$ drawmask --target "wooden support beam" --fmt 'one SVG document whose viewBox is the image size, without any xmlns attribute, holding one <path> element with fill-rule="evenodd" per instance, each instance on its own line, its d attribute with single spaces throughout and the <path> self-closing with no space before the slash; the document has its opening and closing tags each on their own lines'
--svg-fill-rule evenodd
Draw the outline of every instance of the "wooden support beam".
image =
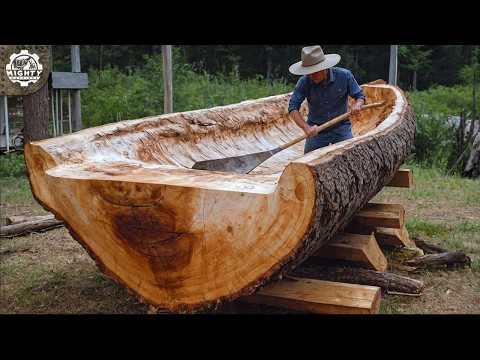
<svg viewBox="0 0 480 360">
<path fill-rule="evenodd" d="M 411 170 L 409 169 L 401 169 L 396 172 L 396 173 L 391 181 L 386 186 L 395 187 L 410 188 L 413 184 L 413 175 Z"/>
<path fill-rule="evenodd" d="M 380 288 L 375 286 L 360 285 L 301 278 L 294 277 L 290 277 L 268 285 L 259 290 L 256 294 L 240 298 L 240 301 L 286 308 L 293 310 L 305 311 L 322 314 L 378 314 L 381 297 Z"/>
<path fill-rule="evenodd" d="M 370 202 L 363 209 L 356 213 L 352 221 L 353 225 L 392 228 L 401 229 L 404 227 L 405 209 L 401 204 L 392 204 L 376 203 Z"/>
<path fill-rule="evenodd" d="M 407 248 L 414 251 L 418 255 L 424 255 L 423 250 L 416 245 L 415 242 L 410 239 L 408 231 L 405 225 L 402 229 L 395 229 L 379 227 L 365 226 L 361 224 L 350 223 L 346 228 L 345 232 L 356 234 L 369 234 L 374 233 L 376 240 L 379 246 L 389 246 Z"/>
<path fill-rule="evenodd" d="M 385 246 L 408 247 L 416 247 L 415 243 L 410 239 L 409 234 L 405 226 L 401 229 L 394 229 L 379 227 L 375 228 L 375 236 L 377 240 L 379 245 Z"/>
<path fill-rule="evenodd" d="M 319 258 L 344 260 L 357 263 L 361 266 L 378 271 L 384 271 L 387 269 L 388 263 L 386 258 L 379 247 L 373 233 L 368 235 L 344 233 L 339 235 L 331 242 L 317 251 L 313 256 Z"/>
</svg>

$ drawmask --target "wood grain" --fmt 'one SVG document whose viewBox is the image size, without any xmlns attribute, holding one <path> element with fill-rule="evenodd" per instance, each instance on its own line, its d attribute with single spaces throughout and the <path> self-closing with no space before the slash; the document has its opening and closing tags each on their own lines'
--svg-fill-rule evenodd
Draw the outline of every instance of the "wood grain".
<svg viewBox="0 0 480 360">
<path fill-rule="evenodd" d="M 353 221 L 354 224 L 358 224 L 363 226 L 393 228 L 400 229 L 404 227 L 405 212 L 404 207 L 400 204 L 387 204 L 370 202 L 355 215 Z"/>
<path fill-rule="evenodd" d="M 224 106 L 126 121 L 82 130 L 73 134 L 28 144 L 24 151 L 32 192 L 42 206 L 63 221 L 73 237 L 87 250 L 102 272 L 124 286 L 146 303 L 179 312 L 213 308 L 225 301 L 249 294 L 293 269 L 333 238 L 392 178 L 410 151 L 414 139 L 415 119 L 402 90 L 388 85 L 363 86 L 369 102 L 386 101 L 385 107 L 368 109 L 351 118 L 355 138 L 303 155 L 303 142 L 275 155 L 249 174 L 222 173 L 190 169 L 194 162 L 269 150 L 298 137 L 301 131 L 289 117 L 287 111 L 290 94 L 281 95 Z M 305 103 L 300 112 L 306 115 Z"/>
<path fill-rule="evenodd" d="M 385 271 L 388 265 L 387 260 L 377 244 L 374 234 L 366 235 L 347 233 L 343 233 L 336 236 L 333 240 L 313 254 L 312 256 L 325 259 L 334 259 L 350 261 L 357 263 L 364 267 L 379 271 Z"/>
<path fill-rule="evenodd" d="M 335 282 L 311 279 L 307 279 L 293 277 L 271 284 L 250 296 L 239 299 L 246 302 L 262 304 L 315 313 L 324 314 L 376 314 L 379 310 L 381 296 L 380 287 Z"/>
<path fill-rule="evenodd" d="M 395 174 L 391 181 L 386 185 L 392 187 L 410 188 L 413 184 L 413 175 L 411 170 L 409 169 L 399 169 Z"/>
</svg>

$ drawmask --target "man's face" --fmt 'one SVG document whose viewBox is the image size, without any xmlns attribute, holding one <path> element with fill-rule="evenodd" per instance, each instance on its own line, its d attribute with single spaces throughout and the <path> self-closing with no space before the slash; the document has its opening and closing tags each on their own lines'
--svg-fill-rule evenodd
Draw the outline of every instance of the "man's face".
<svg viewBox="0 0 480 360">
<path fill-rule="evenodd" d="M 325 69 L 327 70 L 322 70 L 308 75 L 310 79 L 316 83 L 317 84 L 323 82 L 327 77 L 327 71 L 329 70 Z"/>
</svg>

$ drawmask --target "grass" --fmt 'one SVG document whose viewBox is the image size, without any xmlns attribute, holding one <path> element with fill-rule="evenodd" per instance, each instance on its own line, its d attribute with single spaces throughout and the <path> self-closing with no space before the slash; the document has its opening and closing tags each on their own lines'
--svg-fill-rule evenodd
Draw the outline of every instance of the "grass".
<svg viewBox="0 0 480 360">
<path fill-rule="evenodd" d="M 407 189 L 395 188 L 384 188 L 374 200 L 403 204 L 406 210 L 406 227 L 411 237 L 421 237 L 448 250 L 463 250 L 472 260 L 471 268 L 448 271 L 443 270 L 431 271 L 424 270 L 413 273 L 398 271 L 399 274 L 424 281 L 426 288 L 422 296 L 417 298 L 411 297 L 387 295 L 382 301 L 381 313 L 389 314 L 404 313 L 480 313 L 480 181 L 462 178 L 458 176 L 446 176 L 439 170 L 423 167 L 413 163 L 408 163 L 403 168 L 410 168 L 413 172 L 414 183 L 412 188 Z M 388 260 L 396 254 L 386 253 Z"/>
<path fill-rule="evenodd" d="M 443 269 L 410 273 L 400 271 L 396 273 L 424 281 L 426 287 L 423 295 L 419 297 L 388 295 L 382 298 L 380 313 L 385 314 L 467 313 L 480 313 L 480 181 L 444 176 L 438 171 L 413 164 L 407 164 L 414 171 L 414 185 L 411 189 L 386 188 L 373 200 L 404 204 L 406 209 L 407 228 L 411 236 L 420 236 L 449 250 L 464 250 L 472 259 L 472 268 L 447 271 Z M 65 228 L 59 228 L 43 233 L 36 233 L 10 239 L 0 238 L 0 313 L 97 313 L 142 314 L 148 312 L 148 306 L 141 303 L 125 289 L 100 273 L 94 262 L 77 242 L 73 240 Z M 38 214 L 45 211 L 33 199 L 26 176 L 0 177 L 2 217 L 23 214 Z M 384 251 L 388 258 L 395 256 L 394 252 Z"/>
<path fill-rule="evenodd" d="M 30 189 L 30 185 L 28 179 L 25 177 L 4 177 L 0 179 L 1 195 L 1 200 L 2 204 L 27 205 L 32 205 L 36 204 Z"/>
<path fill-rule="evenodd" d="M 419 219 L 407 219 L 407 226 L 410 236 L 422 236 L 430 239 L 448 249 L 455 250 L 461 250 L 468 254 L 472 259 L 472 269 L 480 272 L 480 221 L 465 221 L 455 224 L 448 224 Z"/>
<path fill-rule="evenodd" d="M 447 203 L 451 206 L 465 206 L 469 207 L 478 205 L 480 202 L 480 192 L 479 181 L 477 180 L 463 178 L 457 175 L 448 176 L 438 169 L 423 167 L 413 163 L 409 163 L 402 167 L 411 169 L 413 173 L 414 186 L 407 191 L 400 188 L 386 188 L 381 192 L 387 197 L 400 197 L 407 201 L 413 201 L 424 206 L 435 206 L 438 202 Z"/>
</svg>

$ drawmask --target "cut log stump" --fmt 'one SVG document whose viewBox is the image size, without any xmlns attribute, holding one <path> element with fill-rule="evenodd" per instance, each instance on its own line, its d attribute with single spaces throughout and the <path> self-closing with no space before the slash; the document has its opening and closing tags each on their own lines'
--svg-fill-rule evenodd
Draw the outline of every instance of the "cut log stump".
<svg viewBox="0 0 480 360">
<path fill-rule="evenodd" d="M 313 256 L 318 258 L 343 260 L 355 262 L 363 266 L 374 270 L 383 271 L 387 270 L 387 260 L 379 247 L 373 234 L 367 235 L 344 233 L 335 237 L 335 239 L 331 242 L 317 251 Z"/>
<path fill-rule="evenodd" d="M 399 169 L 395 174 L 392 180 L 386 185 L 392 187 L 410 188 L 413 184 L 413 177 L 412 173 L 410 169 Z"/>
<path fill-rule="evenodd" d="M 305 311 L 322 314 L 375 314 L 379 312 L 381 296 L 381 292 L 379 287 L 373 286 L 359 285 L 302 278 L 290 277 L 268 285 L 259 290 L 256 294 L 240 298 L 240 300 L 246 302 L 286 308 L 293 310 Z"/>
</svg>

